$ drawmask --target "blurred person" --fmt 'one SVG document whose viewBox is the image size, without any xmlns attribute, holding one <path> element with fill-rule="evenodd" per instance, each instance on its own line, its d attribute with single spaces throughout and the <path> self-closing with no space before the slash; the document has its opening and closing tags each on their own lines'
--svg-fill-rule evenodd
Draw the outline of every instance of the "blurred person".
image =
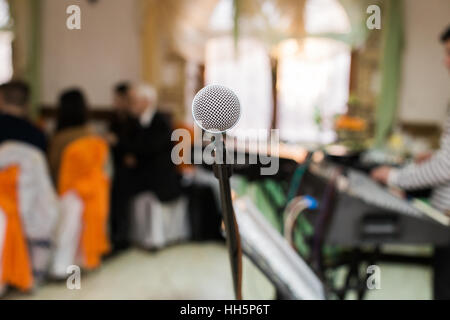
<svg viewBox="0 0 450 320">
<path fill-rule="evenodd" d="M 26 143 L 32 145 L 45 152 L 47 148 L 47 140 L 44 133 L 30 122 L 28 118 L 28 111 L 30 95 L 30 90 L 28 85 L 21 81 L 11 81 L 11 82 L 4 84 L 0 87 L 0 144 L 6 141 L 16 141 Z"/>
<path fill-rule="evenodd" d="M 124 151 L 121 147 L 127 144 L 127 142 L 136 130 L 138 125 L 137 119 L 132 116 L 130 112 L 130 95 L 129 97 L 130 84 L 126 82 L 117 84 L 114 90 L 114 96 L 113 101 L 114 112 L 109 127 L 109 131 L 106 137 L 106 139 L 112 148 L 113 155 L 114 157 L 115 167 L 119 169 L 122 165 L 121 161 Z"/>
<path fill-rule="evenodd" d="M 76 264 L 86 269 L 91 270 L 99 267 L 103 256 L 109 252 L 110 248 L 107 225 L 109 212 L 110 198 L 110 170 L 109 148 L 105 140 L 96 134 L 93 128 L 89 124 L 89 110 L 84 94 L 78 89 L 70 89 L 62 93 L 59 100 L 56 129 L 56 133 L 51 142 L 49 150 L 49 161 L 52 174 L 60 199 L 61 218 L 58 223 L 58 227 L 55 237 L 55 251 L 50 269 L 51 278 L 60 279 L 65 279 L 67 267 Z"/>
<path fill-rule="evenodd" d="M 121 149 L 121 156 L 116 161 L 121 169 L 115 168 L 115 180 L 113 185 L 111 221 L 112 240 L 115 249 L 123 249 L 129 246 L 129 220 L 130 202 L 139 192 L 150 191 L 162 202 L 167 202 L 177 199 L 181 194 L 181 180 L 171 159 L 172 143 L 171 138 L 172 128 L 164 115 L 157 111 L 157 93 L 153 87 L 146 85 L 137 85 L 130 88 L 130 114 L 136 118 L 137 122 L 132 133 L 125 139 L 120 139 L 115 147 Z"/>
<path fill-rule="evenodd" d="M 109 149 L 105 140 L 95 135 L 80 137 L 66 146 L 62 155 L 58 180 L 58 192 L 60 199 L 60 205 L 61 215 L 55 235 L 55 240 L 53 260 L 50 269 L 51 277 L 58 279 L 67 279 L 67 268 L 72 265 L 77 265 L 88 270 L 96 269 L 101 265 L 102 259 L 110 250 L 110 244 L 108 234 L 108 225 L 110 198 L 110 175 L 108 171 Z"/>
<path fill-rule="evenodd" d="M 136 132 L 138 121 L 130 114 L 130 98 L 129 94 L 130 88 L 130 83 L 123 82 L 118 84 L 114 89 L 113 103 L 114 113 L 109 126 L 109 131 L 106 138 L 111 147 L 114 163 L 114 175 L 112 185 L 111 210 L 110 222 L 111 240 L 115 252 L 128 248 L 128 206 L 130 197 L 136 193 L 132 184 L 134 172 L 133 168 L 128 167 L 124 161 L 126 149 Z M 129 193 L 123 194 L 126 185 Z"/>
<path fill-rule="evenodd" d="M 156 91 L 153 87 L 146 85 L 139 85 L 134 87 L 130 90 L 131 104 L 131 112 L 139 121 L 136 135 L 128 147 L 128 153 L 123 160 L 131 167 L 136 167 L 142 175 L 141 186 L 143 190 L 149 190 L 154 192 L 161 202 L 166 202 L 171 201 L 179 197 L 181 192 L 180 181 L 180 177 L 177 172 L 171 158 L 171 154 L 173 146 L 171 139 L 172 131 L 172 127 L 166 116 L 157 110 L 157 95 Z"/>
<path fill-rule="evenodd" d="M 133 118 L 129 113 L 130 105 L 130 98 L 129 96 L 130 84 L 126 82 L 123 82 L 116 85 L 114 89 L 113 103 L 114 113 L 111 120 L 109 127 L 109 133 L 107 137 L 108 142 L 114 147 L 122 136 L 127 136 L 132 129 L 136 123 Z"/>
<path fill-rule="evenodd" d="M 381 183 L 397 187 L 407 191 L 417 190 L 431 188 L 433 189 L 431 204 L 442 212 L 450 214 L 450 113 L 446 122 L 441 144 L 441 148 L 436 152 L 432 154 L 420 155 L 412 165 L 400 169 L 396 169 L 385 166 L 375 169 L 371 174 L 373 179 Z M 435 248 L 434 275 L 434 293 L 435 299 L 450 299 L 450 247 Z M 444 64 L 450 73 L 450 27 L 448 27 L 441 37 L 441 42 L 444 44 L 445 54 Z"/>
<path fill-rule="evenodd" d="M 130 98 L 129 94 L 130 88 L 131 85 L 127 82 L 122 82 L 118 84 L 117 84 L 114 89 L 113 105 L 116 115 L 120 118 L 125 118 L 130 115 L 128 113 L 130 105 Z"/>
<path fill-rule="evenodd" d="M 117 113 L 126 116 L 130 103 L 129 95 L 130 85 L 128 82 L 122 82 L 118 84 L 117 84 L 114 90 L 114 107 Z"/>
<path fill-rule="evenodd" d="M 62 155 L 65 148 L 71 143 L 80 138 L 94 134 L 93 130 L 88 124 L 88 109 L 84 95 L 79 89 L 71 89 L 62 93 L 59 99 L 57 114 L 56 134 L 54 136 L 51 140 L 48 155 L 51 174 L 56 185 L 57 184 Z"/>
</svg>

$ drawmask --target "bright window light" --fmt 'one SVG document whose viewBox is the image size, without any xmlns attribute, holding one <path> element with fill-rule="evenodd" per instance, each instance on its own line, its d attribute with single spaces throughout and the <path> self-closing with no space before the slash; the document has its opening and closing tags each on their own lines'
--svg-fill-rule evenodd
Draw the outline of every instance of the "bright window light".
<svg viewBox="0 0 450 320">
<path fill-rule="evenodd" d="M 329 143 L 335 139 L 334 124 L 334 116 L 346 112 L 349 92 L 351 48 L 342 42 L 326 38 L 320 38 L 316 35 L 327 33 L 341 34 L 351 32 L 351 26 L 348 15 L 338 0 L 307 0 L 305 10 L 305 26 L 308 37 L 303 39 L 288 39 L 277 46 L 278 71 L 277 80 L 278 126 L 282 140 L 289 142 Z M 208 41 L 206 53 L 206 83 L 211 84 L 220 84 L 230 87 L 239 95 L 243 106 L 243 114 L 239 125 L 235 129 L 269 129 L 273 115 L 272 75 L 268 48 L 263 41 L 241 35 L 238 42 L 237 53 L 231 33 L 233 25 L 231 0 L 220 0 L 212 17 L 210 27 L 217 37 Z M 284 22 L 271 1 L 263 1 L 262 11 L 269 19 L 271 25 L 282 26 Z M 258 25 L 257 17 L 249 22 Z"/>
<path fill-rule="evenodd" d="M 239 136 L 239 129 L 252 129 L 257 130 L 270 128 L 273 105 L 270 59 L 264 46 L 257 40 L 250 38 L 241 38 L 236 51 L 233 38 L 230 36 L 216 38 L 208 41 L 206 52 L 206 80 L 207 84 L 218 84 L 226 86 L 235 91 L 240 99 L 242 107 L 242 114 L 241 119 L 234 132 Z"/>
<path fill-rule="evenodd" d="M 3 29 L 7 27 L 10 22 L 10 15 L 9 6 L 6 0 L 0 0 L 0 29 Z"/>
<path fill-rule="evenodd" d="M 279 48 L 278 96 L 279 114 L 278 126 L 280 130 L 281 139 L 291 142 L 329 143 L 335 140 L 334 121 L 335 116 L 346 112 L 349 92 L 351 57 L 351 48 L 342 42 L 325 38 L 311 37 L 301 40 L 291 39 L 282 43 Z M 305 10 L 305 28 L 308 35 L 315 35 L 329 33 L 337 34 L 351 32 L 351 25 L 347 14 L 338 0 L 307 0 Z"/>
<path fill-rule="evenodd" d="M 10 17 L 9 6 L 5 0 L 0 0 L 0 84 L 9 81 L 12 77 L 13 73 L 12 56 L 12 45 L 13 35 L 11 31 L 7 30 L 7 28 L 10 22 Z"/>
<path fill-rule="evenodd" d="M 335 33 L 347 33 L 351 32 L 351 24 L 348 16 L 343 7 L 338 0 L 307 0 L 305 8 L 305 29 L 308 34 Z"/>
<path fill-rule="evenodd" d="M 328 143 L 334 140 L 333 120 L 335 115 L 346 112 L 349 90 L 350 50 L 349 46 L 334 40 L 314 38 L 308 38 L 303 41 L 291 40 L 286 41 L 281 45 L 279 50 L 280 58 L 278 78 L 279 127 L 281 139 L 291 142 L 309 142 Z"/>
</svg>

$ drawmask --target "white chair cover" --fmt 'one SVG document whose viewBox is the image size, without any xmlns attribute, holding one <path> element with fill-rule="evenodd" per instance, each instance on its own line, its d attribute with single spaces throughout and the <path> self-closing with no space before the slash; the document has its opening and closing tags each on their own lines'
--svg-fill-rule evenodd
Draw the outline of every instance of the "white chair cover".
<svg viewBox="0 0 450 320">
<path fill-rule="evenodd" d="M 68 192 L 60 199 L 60 207 L 61 213 L 56 230 L 54 244 L 54 253 L 50 269 L 50 275 L 55 278 L 63 278 L 67 277 L 68 266 L 76 264 L 77 256 L 79 247 L 82 224 L 83 202 L 75 192 Z"/>
<path fill-rule="evenodd" d="M 188 240 L 190 237 L 190 229 L 189 218 L 187 212 L 188 200 L 182 197 L 169 203 L 162 203 L 151 193 L 143 193 L 134 200 L 132 213 L 131 230 L 131 238 L 134 243 L 139 246 L 148 249 L 159 249 L 174 243 Z"/>
<path fill-rule="evenodd" d="M 20 212 L 29 247 L 31 261 L 33 268 L 33 272 L 38 280 L 46 274 L 50 263 L 52 238 L 59 213 L 58 199 L 54 190 L 48 171 L 45 155 L 38 149 L 30 145 L 18 142 L 6 142 L 0 145 L 0 169 L 14 165 L 18 165 L 20 169 L 19 184 L 19 192 L 18 192 Z"/>
</svg>

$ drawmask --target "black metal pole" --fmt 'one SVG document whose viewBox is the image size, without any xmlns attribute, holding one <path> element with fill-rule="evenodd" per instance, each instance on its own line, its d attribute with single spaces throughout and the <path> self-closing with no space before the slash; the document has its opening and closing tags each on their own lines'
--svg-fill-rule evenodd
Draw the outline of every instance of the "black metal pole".
<svg viewBox="0 0 450 320">
<path fill-rule="evenodd" d="M 237 300 L 242 300 L 242 253 L 241 244 L 238 225 L 236 220 L 232 202 L 230 183 L 230 178 L 232 174 L 232 169 L 230 165 L 224 164 L 220 164 L 216 162 L 214 165 L 214 172 L 216 177 L 219 181 L 220 187 L 221 202 L 223 218 L 226 232 L 226 241 L 229 253 L 235 296 Z M 225 158 L 223 158 L 223 162 L 225 162 Z"/>
</svg>

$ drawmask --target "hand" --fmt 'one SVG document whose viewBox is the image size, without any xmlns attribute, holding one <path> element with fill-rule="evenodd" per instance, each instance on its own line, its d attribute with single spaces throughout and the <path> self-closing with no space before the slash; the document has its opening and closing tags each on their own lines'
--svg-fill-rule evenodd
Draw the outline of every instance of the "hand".
<svg viewBox="0 0 450 320">
<path fill-rule="evenodd" d="M 416 164 L 421 164 L 425 162 L 426 162 L 432 158 L 433 154 L 432 152 L 428 152 L 428 153 L 419 154 L 414 160 Z"/>
<path fill-rule="evenodd" d="M 137 160 L 135 156 L 131 154 L 126 154 L 123 159 L 124 163 L 125 166 L 131 168 L 135 168 L 137 164 Z"/>
<path fill-rule="evenodd" d="M 383 166 L 378 168 L 377 168 L 372 171 L 371 174 L 372 179 L 383 184 L 388 184 L 389 175 L 392 169 L 392 168 L 387 166 Z"/>
</svg>

